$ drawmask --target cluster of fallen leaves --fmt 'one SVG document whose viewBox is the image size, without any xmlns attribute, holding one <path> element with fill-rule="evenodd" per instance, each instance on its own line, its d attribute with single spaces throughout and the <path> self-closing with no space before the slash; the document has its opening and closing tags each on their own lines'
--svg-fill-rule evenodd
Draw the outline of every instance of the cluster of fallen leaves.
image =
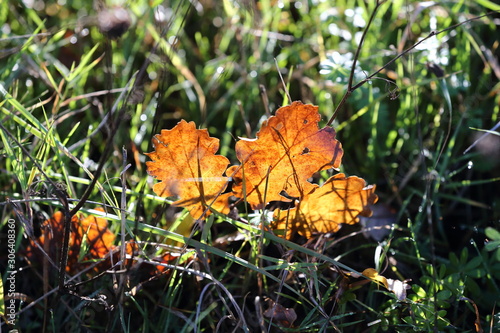
<svg viewBox="0 0 500 333">
<path fill-rule="evenodd" d="M 293 202 L 293 209 L 275 209 L 271 228 L 290 239 L 295 232 L 307 238 L 320 233 L 336 232 L 342 224 L 353 224 L 359 222 L 359 216 L 371 216 L 369 206 L 377 201 L 375 186 L 366 186 L 365 181 L 357 176 L 347 177 L 341 172 L 326 180 L 321 186 L 310 182 L 311 177 L 320 171 L 339 168 L 343 154 L 341 143 L 336 138 L 336 132 L 332 127 L 319 128 L 320 115 L 316 106 L 304 104 L 298 101 L 278 109 L 276 114 L 263 123 L 255 139 L 240 138 L 235 147 L 236 155 L 240 164 L 227 167 L 230 163 L 226 157 L 215 154 L 219 148 L 219 139 L 210 137 L 206 129 L 196 129 L 195 123 L 182 120 L 171 130 L 164 130 L 153 138 L 154 152 L 147 154 L 153 161 L 146 162 L 148 174 L 162 181 L 154 185 L 153 190 L 158 196 L 179 198 L 173 205 L 187 208 L 194 219 L 205 219 L 213 210 L 225 214 L 230 211 L 229 197 L 234 196 L 238 202 L 245 201 L 254 209 L 263 209 L 270 201 Z M 230 179 L 232 186 L 229 190 Z"/>
<path fill-rule="evenodd" d="M 85 218 L 80 214 L 75 214 L 71 219 L 69 244 L 68 247 L 68 259 L 66 270 L 69 273 L 74 273 L 82 269 L 96 260 L 103 260 L 114 247 L 115 234 L 107 228 L 107 220 L 91 215 Z M 32 261 L 40 262 L 52 260 L 55 265 L 59 265 L 64 232 L 64 224 L 65 218 L 63 212 L 59 211 L 54 213 L 52 217 L 43 222 L 41 226 L 41 236 L 36 240 L 31 240 L 30 245 L 27 250 L 27 257 Z"/>
<path fill-rule="evenodd" d="M 104 269 L 108 269 L 120 260 L 118 248 L 114 243 L 116 237 L 114 233 L 108 229 L 108 224 L 106 219 L 92 215 L 85 217 L 81 214 L 76 214 L 71 218 L 68 252 L 68 257 L 66 271 L 71 274 L 79 272 L 90 266 L 93 266 L 93 271 L 100 272 Z M 29 261 L 41 263 L 46 262 L 56 268 L 61 261 L 60 257 L 63 240 L 65 218 L 63 212 L 58 211 L 54 213 L 52 217 L 43 222 L 41 226 L 41 235 L 36 239 L 31 240 L 26 252 L 26 257 Z M 131 258 L 139 251 L 136 242 L 130 241 L 126 245 L 126 255 Z M 173 254 L 167 253 L 162 257 L 158 258 L 159 263 L 171 262 Z M 165 266 L 157 265 L 156 271 L 161 272 L 165 270 Z"/>
<path fill-rule="evenodd" d="M 148 173 L 162 182 L 154 184 L 153 191 L 161 197 L 178 197 L 173 205 L 186 208 L 194 219 L 205 219 L 213 210 L 226 215 L 232 207 L 229 202 L 231 196 L 237 199 L 233 206 L 242 201 L 247 203 L 254 209 L 262 209 L 272 202 L 294 202 L 289 209 L 275 209 L 270 227 L 277 233 L 289 239 L 296 233 L 308 239 L 317 234 L 338 232 L 342 224 L 356 224 L 361 216 L 371 216 L 370 206 L 377 201 L 374 185 L 370 186 L 361 178 L 338 173 L 332 176 L 321 185 L 310 182 L 312 176 L 323 170 L 340 168 L 343 152 L 341 144 L 336 138 L 336 133 L 332 127 L 319 128 L 320 115 L 316 106 L 295 102 L 290 105 L 277 109 L 276 114 L 263 123 L 255 139 L 240 138 L 235 145 L 236 156 L 240 164 L 229 166 L 228 158 L 215 154 L 219 148 L 219 139 L 210 137 L 206 129 L 196 129 L 195 123 L 182 120 L 172 130 L 164 130 L 153 138 L 154 152 L 147 154 L 153 161 L 146 162 Z M 406 299 L 406 290 L 410 288 L 406 281 L 387 279 L 371 267 L 363 271 L 363 276 L 393 292 L 400 301 Z M 291 327 L 296 317 L 294 310 L 275 304 L 264 313 L 265 317 L 273 318 L 286 327 Z"/>
<path fill-rule="evenodd" d="M 288 239 L 296 232 L 307 238 L 317 234 L 336 232 L 342 224 L 353 224 L 358 222 L 360 216 L 371 216 L 370 206 L 376 202 L 375 186 L 367 186 L 364 180 L 358 177 L 347 177 L 342 173 L 335 174 L 320 185 L 309 181 L 319 171 L 339 168 L 344 153 L 332 127 L 319 128 L 320 117 L 317 107 L 296 102 L 277 110 L 276 114 L 263 123 L 256 139 L 240 139 L 236 144 L 235 151 L 240 164 L 227 167 L 230 163 L 227 158 L 216 154 L 219 147 L 219 139 L 210 137 L 206 129 L 196 129 L 195 123 L 182 120 L 172 130 L 164 130 L 152 140 L 156 151 L 146 154 L 153 160 L 146 163 L 148 173 L 161 181 L 153 186 L 154 193 L 163 197 L 178 197 L 173 205 L 186 208 L 194 219 L 206 218 L 213 210 L 227 215 L 231 208 L 230 197 L 236 198 L 233 208 L 238 202 L 245 201 L 254 209 L 262 209 L 271 202 L 294 202 L 289 209 L 275 209 L 270 227 Z M 86 217 L 78 214 L 72 217 L 68 254 L 67 273 L 75 273 L 91 265 L 98 271 L 119 261 L 119 252 L 114 244 L 115 234 L 109 230 L 106 219 L 90 215 Z M 31 240 L 27 256 L 30 261 L 52 260 L 55 267 L 59 263 L 64 227 L 64 217 L 62 212 L 57 212 L 43 223 L 41 236 L 36 240 Z M 395 293 L 399 300 L 405 299 L 408 285 L 404 282 L 387 279 L 370 268 L 363 272 L 364 276 Z M 296 317 L 292 309 L 281 308 L 278 303 L 263 314 L 280 321 L 286 326 L 292 325 Z M 137 244 L 130 241 L 125 249 L 129 258 L 137 251 Z M 170 262 L 173 257 L 168 252 L 159 262 Z M 158 265 L 156 271 L 163 271 L 164 267 Z"/>
</svg>

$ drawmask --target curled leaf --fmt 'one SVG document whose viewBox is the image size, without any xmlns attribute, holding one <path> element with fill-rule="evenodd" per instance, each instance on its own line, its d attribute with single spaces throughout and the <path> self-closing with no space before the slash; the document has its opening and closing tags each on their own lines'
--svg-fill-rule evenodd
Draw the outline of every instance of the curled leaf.
<svg viewBox="0 0 500 333">
<path fill-rule="evenodd" d="M 389 289 L 388 281 L 387 280 L 384 276 L 380 275 L 379 274 L 375 269 L 371 268 L 366 268 L 362 273 L 364 276 L 370 279 L 375 282 L 379 283 L 385 286 L 385 288 Z"/>
<path fill-rule="evenodd" d="M 385 288 L 394 293 L 399 301 L 403 301 L 406 297 L 406 290 L 411 289 L 411 287 L 408 283 L 408 280 L 400 281 L 402 280 L 397 280 L 386 278 L 378 273 L 375 269 L 371 268 L 367 268 L 361 273 L 366 277 L 377 283 L 382 284 Z"/>
<path fill-rule="evenodd" d="M 236 143 L 235 152 L 242 165 L 230 167 L 227 171 L 227 175 L 232 176 L 234 181 L 233 190 L 234 195 L 247 201 L 255 209 L 263 206 L 270 201 L 285 201 L 290 197 L 301 197 L 313 190 L 315 186 L 307 181 L 315 173 L 322 170 L 339 167 L 343 153 L 340 142 L 335 139 L 336 133 L 330 126 L 319 130 L 318 123 L 321 117 L 318 112 L 318 106 L 305 105 L 300 102 L 293 102 L 292 104 L 278 109 L 275 116 L 270 117 L 262 126 L 255 139 L 241 139 Z"/>
<path fill-rule="evenodd" d="M 341 224 L 356 224 L 359 220 L 359 215 L 366 216 L 370 216 L 371 212 L 369 206 L 377 201 L 378 197 L 374 194 L 375 186 L 369 186 L 365 187 L 365 181 L 357 176 L 346 177 L 342 173 L 334 175 L 330 178 L 320 187 L 315 187 L 313 191 L 303 197 L 296 207 L 288 210 L 276 210 L 274 213 L 274 221 L 270 227 L 275 230 L 285 230 L 288 240 L 296 232 L 309 239 L 314 233 L 327 233 L 339 231 Z"/>
<path fill-rule="evenodd" d="M 175 201 L 174 205 L 187 208 L 192 216 L 196 219 L 204 218 L 210 212 L 209 207 L 223 213 L 229 213 L 228 199 L 231 193 L 222 194 L 226 188 L 229 179 L 222 176 L 229 162 L 226 157 L 215 154 L 219 148 L 219 139 L 210 137 L 206 129 L 196 129 L 194 122 L 188 123 L 182 119 L 172 130 L 164 130 L 153 138 L 154 152 L 147 154 L 153 161 L 146 162 L 148 174 L 162 181 L 154 185 L 153 189 L 156 194 L 163 197 L 179 197 L 179 200 Z"/>
</svg>

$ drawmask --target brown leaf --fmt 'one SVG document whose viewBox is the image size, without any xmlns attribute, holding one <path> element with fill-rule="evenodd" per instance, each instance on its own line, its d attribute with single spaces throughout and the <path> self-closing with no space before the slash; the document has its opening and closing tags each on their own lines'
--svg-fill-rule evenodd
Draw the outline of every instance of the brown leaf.
<svg viewBox="0 0 500 333">
<path fill-rule="evenodd" d="M 162 130 L 160 135 L 156 135 L 153 139 L 155 151 L 146 155 L 150 157 L 152 161 L 146 162 L 148 174 L 162 181 L 154 185 L 153 189 L 156 194 L 163 197 L 170 197 L 177 196 L 181 198 L 173 203 L 174 205 L 187 208 L 193 218 L 198 219 L 206 217 L 209 213 L 208 206 L 222 213 L 229 213 L 228 199 L 231 193 L 222 194 L 226 188 L 229 179 L 222 176 L 229 162 L 226 157 L 215 154 L 219 147 L 219 139 L 210 137 L 206 129 L 196 129 L 194 122 L 188 123 L 182 119 L 172 130 Z"/>
<path fill-rule="evenodd" d="M 341 224 L 356 224 L 359 220 L 358 215 L 366 216 L 370 216 L 371 212 L 368 206 L 376 202 L 378 198 L 374 193 L 376 186 L 371 186 L 365 187 L 365 180 L 354 176 L 346 178 L 344 174 L 340 173 L 333 176 L 326 181 L 321 187 L 317 187 L 309 194 L 303 197 L 296 207 L 288 210 L 276 210 L 274 213 L 274 221 L 270 226 L 276 230 L 285 230 L 288 240 L 295 231 L 304 237 L 309 238 L 316 233 L 326 233 L 335 232 L 340 229 Z"/>
<path fill-rule="evenodd" d="M 293 308 L 286 308 L 280 304 L 270 300 L 271 306 L 262 314 L 266 317 L 276 321 L 279 325 L 283 327 L 290 328 L 293 326 L 293 322 L 297 319 L 297 314 Z"/>
<path fill-rule="evenodd" d="M 234 182 L 233 189 L 234 195 L 247 201 L 255 209 L 263 206 L 269 201 L 287 201 L 286 197 L 279 194 L 284 191 L 288 197 L 301 197 L 313 190 L 315 186 L 307 181 L 315 173 L 322 170 L 339 167 L 343 153 L 340 142 L 335 139 L 336 134 L 333 128 L 329 127 L 319 129 L 318 124 L 320 117 L 317 106 L 305 105 L 300 102 L 293 102 L 292 104 L 278 109 L 275 116 L 270 117 L 262 126 L 257 135 L 257 139 L 240 139 L 236 144 L 235 148 L 238 160 L 243 164 L 239 166 L 233 166 L 228 169 L 226 174 L 233 177 Z"/>
</svg>

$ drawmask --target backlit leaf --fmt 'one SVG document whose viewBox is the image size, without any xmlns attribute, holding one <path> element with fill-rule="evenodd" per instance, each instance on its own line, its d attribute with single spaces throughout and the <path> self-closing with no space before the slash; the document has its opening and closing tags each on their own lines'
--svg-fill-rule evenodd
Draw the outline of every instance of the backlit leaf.
<svg viewBox="0 0 500 333">
<path fill-rule="evenodd" d="M 309 239 L 313 234 L 320 233 L 329 233 L 339 231 L 341 224 L 356 224 L 359 220 L 359 216 L 370 216 L 371 212 L 369 206 L 377 201 L 378 197 L 374 194 L 375 186 L 369 186 L 365 187 L 365 181 L 358 177 L 352 176 L 346 178 L 344 174 L 340 173 L 335 175 L 330 178 L 320 187 L 316 186 L 311 193 L 305 196 L 297 203 L 296 207 L 288 210 L 275 210 L 274 215 L 275 220 L 270 226 L 276 230 L 285 230 L 285 234 L 288 239 L 296 232 Z"/>
<path fill-rule="evenodd" d="M 94 215 L 90 215 L 85 218 L 80 220 L 80 224 L 75 235 L 75 241 L 81 239 L 85 236 L 88 243 L 89 253 L 92 258 L 104 258 L 112 248 L 116 235 L 107 228 L 108 224 L 106 219 L 93 216 Z"/>
<path fill-rule="evenodd" d="M 222 176 L 229 162 L 226 157 L 215 154 L 219 148 L 219 139 L 210 137 L 206 129 L 196 129 L 194 123 L 181 120 L 172 130 L 164 130 L 153 138 L 154 152 L 147 154 L 153 161 L 146 162 L 148 174 L 162 181 L 154 185 L 153 189 L 156 194 L 163 197 L 180 197 L 173 205 L 187 208 L 192 216 L 196 219 L 204 218 L 210 212 L 209 207 L 223 213 L 229 213 L 228 199 L 231 193 L 223 194 L 228 182 L 228 178 Z"/>
<path fill-rule="evenodd" d="M 329 127 L 319 129 L 318 124 L 320 117 L 317 106 L 305 105 L 300 102 L 295 102 L 290 105 L 278 109 L 275 116 L 270 117 L 262 126 L 255 139 L 240 139 L 236 144 L 235 150 L 241 165 L 230 167 L 225 174 L 234 178 L 233 191 L 234 195 L 247 201 L 255 209 L 263 206 L 269 201 L 287 201 L 286 197 L 302 197 L 316 188 L 307 180 L 315 173 L 322 170 L 339 167 L 343 153 L 340 142 L 335 139 L 336 134 L 333 128 Z M 282 191 L 287 196 L 282 196 Z"/>
<path fill-rule="evenodd" d="M 91 215 L 85 218 L 81 214 L 77 214 L 72 217 L 68 251 L 67 272 L 75 272 L 86 266 L 79 261 L 88 261 L 104 258 L 113 247 L 115 236 L 107 227 L 107 222 L 105 219 L 96 217 Z M 53 216 L 42 224 L 42 235 L 38 238 L 38 242 L 31 241 L 28 251 L 28 259 L 42 261 L 43 259 L 42 251 L 45 251 L 57 265 L 60 261 L 60 254 L 63 241 L 64 225 L 64 214 L 61 212 L 56 212 Z"/>
</svg>

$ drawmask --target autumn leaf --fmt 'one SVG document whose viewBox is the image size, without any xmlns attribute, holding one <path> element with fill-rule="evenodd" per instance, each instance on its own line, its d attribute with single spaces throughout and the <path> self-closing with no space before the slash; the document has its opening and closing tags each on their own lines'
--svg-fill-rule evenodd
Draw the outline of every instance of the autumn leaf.
<svg viewBox="0 0 500 333">
<path fill-rule="evenodd" d="M 168 264 L 171 266 L 179 265 L 179 263 L 191 262 L 191 261 L 195 260 L 195 256 L 191 253 L 187 255 L 179 253 L 173 252 L 167 252 L 163 254 L 158 258 L 153 259 L 159 262 L 160 264 L 155 266 L 155 273 L 162 273 L 167 271 L 171 269 L 166 266 L 161 264 L 164 264 Z"/>
<path fill-rule="evenodd" d="M 44 221 L 41 226 L 41 235 L 38 237 L 37 242 L 30 240 L 30 245 L 27 249 L 27 256 L 31 261 L 40 262 L 44 260 L 43 252 L 46 252 L 52 261 L 57 265 L 60 261 L 60 256 L 63 239 L 65 218 L 63 212 L 58 211 L 54 213 L 52 217 Z M 68 252 L 68 259 L 66 271 L 70 272 L 72 267 L 76 264 L 78 258 L 79 248 L 81 244 L 75 244 L 74 233 L 77 230 L 79 222 L 79 215 L 74 215 L 71 220 L 71 229 Z"/>
<path fill-rule="evenodd" d="M 113 247 L 115 236 L 116 235 L 107 228 L 108 224 L 106 219 L 94 216 L 95 215 L 90 215 L 85 218 L 80 220 L 80 224 L 75 235 L 75 242 L 85 237 L 88 245 L 89 253 L 91 258 L 104 258 Z"/>
<path fill-rule="evenodd" d="M 286 201 L 287 197 L 301 197 L 314 190 L 315 186 L 307 181 L 315 173 L 322 170 L 339 167 L 343 153 L 340 142 L 335 139 L 336 134 L 333 128 L 329 127 L 319 129 L 318 124 L 320 117 L 317 106 L 303 104 L 297 101 L 289 105 L 278 109 L 275 116 L 270 117 L 262 126 L 255 139 L 241 139 L 236 143 L 235 152 L 242 166 L 233 166 L 228 169 L 226 174 L 233 177 L 233 194 L 239 198 L 243 198 L 255 209 L 259 208 L 271 201 Z M 287 193 L 283 197 L 281 193 Z"/>
<path fill-rule="evenodd" d="M 277 323 L 279 326 L 289 328 L 293 327 L 293 323 L 297 318 L 297 314 L 293 308 L 286 308 L 280 304 L 273 301 L 269 299 L 269 308 L 262 314 L 267 318 L 269 318 Z"/>
<path fill-rule="evenodd" d="M 229 179 L 222 176 L 230 161 L 225 156 L 215 155 L 219 147 L 219 139 L 210 137 L 206 129 L 196 129 L 194 122 L 188 123 L 182 119 L 172 130 L 164 130 L 153 138 L 154 152 L 147 154 L 153 161 L 146 162 L 148 174 L 162 181 L 154 185 L 153 190 L 157 195 L 164 197 L 179 197 L 179 200 L 175 201 L 173 205 L 187 208 L 192 216 L 196 219 L 204 218 L 210 213 L 209 207 L 224 214 L 229 212 L 228 200 L 230 193 L 222 194 L 226 188 Z"/>
<path fill-rule="evenodd" d="M 407 283 L 412 280 L 405 280 L 403 281 L 386 278 L 378 273 L 375 269 L 371 268 L 367 268 L 361 273 L 366 277 L 377 283 L 382 284 L 385 288 L 394 293 L 399 301 L 405 300 L 407 295 L 406 290 L 411 289 L 411 286 Z"/>
<path fill-rule="evenodd" d="M 277 230 L 285 230 L 285 234 L 288 239 L 296 232 L 309 239 L 313 234 L 320 233 L 329 233 L 338 231 L 342 224 L 356 224 L 359 220 L 358 216 L 370 216 L 371 210 L 367 207 L 377 201 L 378 197 L 374 194 L 375 186 L 371 186 L 365 187 L 365 181 L 357 176 L 345 177 L 345 174 L 339 173 L 328 179 L 321 187 L 317 187 L 309 194 L 303 197 L 294 208 L 287 210 L 275 210 L 274 215 L 274 220 L 271 224 L 271 228 Z"/>
<path fill-rule="evenodd" d="M 366 277 L 377 283 L 382 284 L 387 290 L 389 287 L 388 282 L 386 278 L 382 275 L 381 275 L 373 268 L 367 268 L 361 273 Z"/>
<path fill-rule="evenodd" d="M 115 236 L 107 227 L 107 220 L 90 215 L 85 218 L 79 214 L 75 214 L 71 220 L 71 228 L 68 249 L 68 259 L 66 269 L 67 272 L 75 272 L 87 265 L 81 262 L 104 258 L 113 247 Z M 55 212 L 53 216 L 42 224 L 42 235 L 38 238 L 38 242 L 31 241 L 28 251 L 28 257 L 32 260 L 43 260 L 42 251 L 45 251 L 56 264 L 60 262 L 60 256 L 63 239 L 64 227 L 64 216 L 63 212 Z"/>
<path fill-rule="evenodd" d="M 100 272 L 108 268 L 112 263 L 120 262 L 119 248 L 113 244 L 115 240 L 115 234 L 109 230 L 107 220 L 102 218 L 91 215 L 84 217 L 80 214 L 75 214 L 71 221 L 71 229 L 68 250 L 68 259 L 66 269 L 67 272 L 73 274 L 78 272 L 91 265 L 93 261 L 99 261 L 99 264 L 94 267 L 94 272 Z M 53 216 L 42 224 L 42 235 L 35 241 L 31 241 L 27 251 L 27 258 L 32 262 L 43 262 L 45 257 L 43 252 L 46 252 L 52 261 L 57 265 L 60 261 L 60 256 L 64 230 L 64 214 L 61 212 L 56 212 Z M 132 240 L 128 240 L 125 245 L 126 249 L 127 258 L 125 259 L 126 265 L 135 264 L 140 252 L 139 244 Z M 160 263 L 170 263 L 178 258 L 179 254 L 168 252 L 164 252 L 162 256 L 156 259 Z M 155 266 L 147 265 L 150 273 L 156 273 L 165 271 L 166 267 L 161 265 Z M 192 256 L 184 260 L 192 260 Z M 113 260 L 109 260 L 112 256 Z"/>
</svg>

